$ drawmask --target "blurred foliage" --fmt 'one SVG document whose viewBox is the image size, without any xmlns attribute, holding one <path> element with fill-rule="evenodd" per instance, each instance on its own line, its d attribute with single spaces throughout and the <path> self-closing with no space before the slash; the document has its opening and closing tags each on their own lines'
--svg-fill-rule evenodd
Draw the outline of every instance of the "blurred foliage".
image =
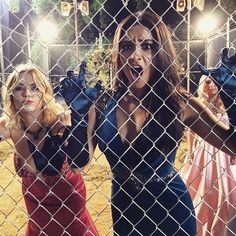
<svg viewBox="0 0 236 236">
<path fill-rule="evenodd" d="M 91 74 L 92 76 L 92 81 L 97 82 L 95 81 L 101 80 L 103 85 L 106 87 L 109 87 L 110 83 L 111 71 L 111 51 L 109 47 L 103 47 L 102 45 L 98 45 L 96 49 L 91 51 L 89 55 L 88 54 L 87 64 L 87 68 L 89 72 L 88 75 L 88 79 L 86 80 L 91 80 Z"/>
<path fill-rule="evenodd" d="M 78 61 L 76 57 L 72 55 L 69 57 L 68 63 L 65 65 L 65 69 L 66 68 L 68 69 L 66 70 L 76 68 L 78 64 Z"/>
<path fill-rule="evenodd" d="M 58 4 L 58 1 L 56 0 L 49 0 L 51 1 L 45 0 L 32 0 L 32 8 L 35 12 L 36 14 L 41 15 L 46 13 L 48 14 L 55 6 L 57 2 Z"/>
<path fill-rule="evenodd" d="M 6 1 L 6 3 L 8 6 L 11 12 L 16 13 L 20 11 L 20 4 L 19 0 L 12 0 L 10 1 Z"/>
<path fill-rule="evenodd" d="M 36 42 L 35 41 L 31 47 L 31 56 L 30 61 L 31 59 L 34 63 L 35 64 L 39 64 L 40 66 L 40 58 L 41 60 L 42 51 L 46 49 L 43 49 L 43 45 L 37 41 Z"/>
</svg>

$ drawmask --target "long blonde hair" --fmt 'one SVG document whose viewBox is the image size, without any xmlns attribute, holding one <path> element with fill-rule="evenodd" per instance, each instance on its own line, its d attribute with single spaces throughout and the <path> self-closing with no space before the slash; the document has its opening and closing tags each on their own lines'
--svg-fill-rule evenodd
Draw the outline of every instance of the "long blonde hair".
<svg viewBox="0 0 236 236">
<path fill-rule="evenodd" d="M 199 84 L 197 92 L 199 98 L 202 102 L 208 106 L 210 105 L 210 104 L 207 98 L 208 98 L 208 94 L 205 92 L 206 82 L 207 76 L 206 75 L 202 75 L 199 81 Z M 216 109 L 217 109 L 219 113 L 225 113 L 225 108 L 221 98 L 219 94 L 219 92 L 216 96 L 216 99 L 214 105 Z"/>
<path fill-rule="evenodd" d="M 42 123 L 47 126 L 55 122 L 59 114 L 63 112 L 64 110 L 63 106 L 58 103 L 57 104 L 53 95 L 53 90 L 51 85 L 46 76 L 42 73 L 40 69 L 33 65 L 27 64 L 21 64 L 16 66 L 13 72 L 9 76 L 5 85 L 2 86 L 2 95 L 3 109 L 4 113 L 3 116 L 5 116 L 8 122 L 9 127 L 16 127 L 20 128 L 23 125 L 20 113 L 15 107 L 13 100 L 13 91 L 15 87 L 19 80 L 20 75 L 23 73 L 27 73 L 31 74 L 34 80 L 36 85 L 42 94 L 43 102 L 42 114 L 43 112 L 42 119 Z"/>
</svg>

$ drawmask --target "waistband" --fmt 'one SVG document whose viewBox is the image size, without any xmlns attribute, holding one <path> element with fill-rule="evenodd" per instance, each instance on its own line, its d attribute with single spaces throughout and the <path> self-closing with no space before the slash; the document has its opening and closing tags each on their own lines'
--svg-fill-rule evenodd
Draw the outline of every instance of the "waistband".
<svg viewBox="0 0 236 236">
<path fill-rule="evenodd" d="M 156 183 L 162 182 L 166 182 L 173 178 L 176 174 L 176 171 L 173 169 L 166 174 L 167 175 L 161 176 L 155 174 L 152 176 L 148 177 L 143 175 L 139 173 L 132 172 L 126 171 L 117 171 L 113 172 L 113 178 L 119 182 L 126 183 L 130 184 L 133 188 L 137 190 L 141 190 L 144 186 L 145 184 L 157 182 Z"/>
<path fill-rule="evenodd" d="M 40 172 L 37 172 L 33 173 L 25 169 L 21 162 L 19 158 L 15 155 L 14 158 L 14 163 L 16 172 L 19 177 L 24 178 L 29 178 L 33 180 L 40 180 L 46 183 L 47 184 L 51 185 L 60 180 L 61 179 L 63 179 L 68 176 L 71 172 L 71 171 L 67 163 L 65 162 L 62 167 L 61 171 L 57 175 L 49 176 L 44 174 Z"/>
</svg>

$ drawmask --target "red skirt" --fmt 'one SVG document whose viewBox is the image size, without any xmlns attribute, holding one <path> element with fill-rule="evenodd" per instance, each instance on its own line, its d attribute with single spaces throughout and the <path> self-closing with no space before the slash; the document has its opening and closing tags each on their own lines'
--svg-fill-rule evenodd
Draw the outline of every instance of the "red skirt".
<svg viewBox="0 0 236 236">
<path fill-rule="evenodd" d="M 61 236 L 95 236 L 99 235 L 86 207 L 86 190 L 84 182 L 80 174 L 75 174 L 67 169 L 67 171 L 60 175 L 51 177 L 43 175 L 43 180 L 25 171 L 21 174 L 22 180 L 22 189 L 27 210 L 29 216 L 29 220 L 26 232 L 26 236 L 34 236 L 45 235 L 52 236 L 50 235 Z"/>
</svg>

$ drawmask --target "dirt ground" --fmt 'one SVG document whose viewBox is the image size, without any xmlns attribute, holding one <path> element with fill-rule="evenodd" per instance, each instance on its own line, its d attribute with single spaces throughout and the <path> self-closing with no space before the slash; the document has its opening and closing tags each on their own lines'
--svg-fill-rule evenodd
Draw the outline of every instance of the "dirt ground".
<svg viewBox="0 0 236 236">
<path fill-rule="evenodd" d="M 23 236 L 25 230 L 27 219 L 27 214 L 25 209 L 23 197 L 21 191 L 21 180 L 15 173 L 13 164 L 12 145 L 9 141 L 5 141 L 0 144 L 0 218 L 0 236 Z M 87 206 L 92 217 L 101 236 L 108 236 L 112 235 L 112 227 L 110 203 L 111 181 L 111 176 L 108 164 L 104 156 L 97 149 L 94 159 L 86 169 L 83 175 L 86 184 L 87 192 Z M 181 164 L 186 150 L 184 144 L 178 151 L 176 164 L 178 168 Z"/>
</svg>

